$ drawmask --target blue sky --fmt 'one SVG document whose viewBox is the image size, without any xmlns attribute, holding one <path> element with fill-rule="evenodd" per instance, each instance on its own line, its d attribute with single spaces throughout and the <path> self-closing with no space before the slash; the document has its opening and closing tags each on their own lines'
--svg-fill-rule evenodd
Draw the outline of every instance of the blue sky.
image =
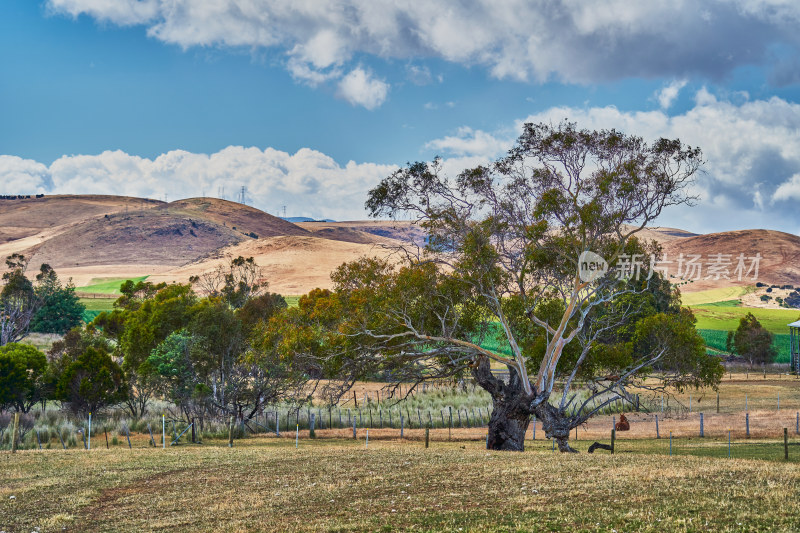
<svg viewBox="0 0 800 533">
<path fill-rule="evenodd" d="M 761 227 L 800 232 L 796 206 L 800 198 L 800 65 L 798 59 L 800 7 L 777 0 L 656 1 L 641 3 L 607 0 L 589 3 L 570 0 L 517 3 L 509 1 L 410 2 L 402 7 L 378 0 L 345 0 L 335 3 L 275 0 L 4 0 L 0 5 L 0 183 L 3 193 L 109 193 L 172 199 L 233 191 L 247 185 L 251 203 L 274 214 L 284 204 L 289 214 L 340 219 L 364 218 L 363 202 L 370 187 L 400 164 L 442 155 L 450 172 L 501 155 L 512 143 L 524 121 L 572 119 L 587 128 L 617 128 L 649 138 L 676 137 L 704 149 L 707 164 L 696 185 L 700 205 L 668 211 L 659 222 L 699 232 Z"/>
</svg>

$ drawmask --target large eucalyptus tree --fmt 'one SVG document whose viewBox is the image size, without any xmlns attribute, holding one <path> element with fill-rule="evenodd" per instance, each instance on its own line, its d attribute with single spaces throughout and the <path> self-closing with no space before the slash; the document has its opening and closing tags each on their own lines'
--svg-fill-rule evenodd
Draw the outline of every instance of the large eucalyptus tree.
<svg viewBox="0 0 800 533">
<path fill-rule="evenodd" d="M 522 451 L 530 417 L 535 414 L 562 451 L 573 451 L 568 442 L 570 431 L 618 398 L 629 399 L 629 385 L 650 386 L 713 384 L 720 378 L 719 363 L 707 358 L 689 312 L 679 312 L 679 305 L 660 309 L 657 296 L 666 287 L 667 299 L 674 298 L 668 283 L 643 259 L 644 245 L 636 236 L 669 206 L 691 203 L 689 185 L 702 164 L 700 149 L 685 146 L 678 140 L 659 139 L 653 143 L 612 130 L 587 131 L 565 122 L 557 125 L 528 124 L 507 156 L 490 165 L 467 169 L 452 179 L 444 175 L 440 162 L 411 164 L 391 174 L 370 192 L 366 206 L 374 217 L 411 217 L 430 234 L 424 249 L 404 248 L 396 261 L 364 260 L 341 267 L 334 275 L 336 304 L 342 321 L 337 331 L 349 340 L 338 365 L 416 382 L 469 371 L 492 396 L 494 406 L 489 429 L 489 447 Z M 492 373 L 493 366 L 508 369 L 507 379 Z M 499 342 L 508 350 L 486 348 Z M 342 356 L 360 363 L 341 364 Z"/>
</svg>

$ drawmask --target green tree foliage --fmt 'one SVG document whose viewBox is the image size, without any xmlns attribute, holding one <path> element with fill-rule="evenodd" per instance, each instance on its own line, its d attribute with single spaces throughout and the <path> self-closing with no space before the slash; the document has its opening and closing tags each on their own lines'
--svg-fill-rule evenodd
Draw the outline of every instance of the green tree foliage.
<svg viewBox="0 0 800 533">
<path fill-rule="evenodd" d="M 307 375 L 289 370 L 291 363 L 275 362 L 276 351 L 262 342 L 266 325 L 275 316 L 287 310 L 286 302 L 281 296 L 267 292 L 260 269 L 253 260 L 239 257 L 232 260 L 230 264 L 192 281 L 205 295 L 198 298 L 191 286 L 125 282 L 121 288 L 122 296 L 117 300 L 113 311 L 100 314 L 87 329 L 99 333 L 113 343 L 116 355 L 121 358 L 128 386 L 127 404 L 133 416 L 142 416 L 152 395 L 159 394 L 175 403 L 186 417 L 211 413 L 234 414 L 243 420 L 252 418 L 264 403 L 295 395 L 307 380 Z"/>
<path fill-rule="evenodd" d="M 654 358 L 652 369 L 658 372 L 660 377 L 670 385 L 681 391 L 688 387 L 698 388 L 706 385 L 719 383 L 724 373 L 724 368 L 716 357 L 706 355 L 705 341 L 695 328 L 696 319 L 690 309 L 685 308 L 676 313 L 667 313 L 661 312 L 643 318 L 636 323 L 635 331 L 630 343 L 631 349 L 634 353 L 642 353 L 653 354 Z"/>
<path fill-rule="evenodd" d="M 175 284 L 168 285 L 164 284 L 155 285 L 143 282 L 133 283 L 129 281 L 122 285 L 122 296 L 116 301 L 114 311 L 99 314 L 92 323 L 91 327 L 102 331 L 105 336 L 116 342 L 115 354 L 122 359 L 122 367 L 125 372 L 128 389 L 126 404 L 133 416 L 143 416 L 147 410 L 148 403 L 154 392 L 156 385 L 147 381 L 139 371 L 140 366 L 147 360 L 153 350 L 173 332 L 185 328 L 190 321 L 197 298 L 189 285 Z"/>
<path fill-rule="evenodd" d="M 770 363 L 776 359 L 777 352 L 773 346 L 773 334 L 764 328 L 752 313 L 747 313 L 740 321 L 739 325 L 735 331 L 729 331 L 726 346 L 728 351 L 735 353 L 747 360 L 750 365 Z"/>
<path fill-rule="evenodd" d="M 65 403 L 72 412 L 84 416 L 89 413 L 96 413 L 106 407 L 118 404 L 127 398 L 127 388 L 122 369 L 104 349 L 92 347 L 88 347 L 85 351 L 77 356 L 74 361 L 67 363 L 58 378 L 55 390 L 55 398 Z"/>
<path fill-rule="evenodd" d="M 29 345 L 10 343 L 0 347 L 0 410 L 11 409 L 22 412 L 28 412 L 33 405 L 45 398 L 48 389 L 46 368 L 47 361 L 44 353 Z"/>
<path fill-rule="evenodd" d="M 139 373 L 149 381 L 157 384 L 159 392 L 167 399 L 175 404 L 184 414 L 188 418 L 196 411 L 197 403 L 202 403 L 210 391 L 197 382 L 197 375 L 194 368 L 194 358 L 192 352 L 194 345 L 194 338 L 185 330 L 180 330 L 172 333 L 152 351 L 150 357 L 139 367 Z"/>
<path fill-rule="evenodd" d="M 82 323 L 82 318 L 85 307 L 79 300 L 75 293 L 75 288 L 70 279 L 66 286 L 62 285 L 55 272 L 49 265 L 43 264 L 39 273 L 36 278 L 37 284 L 35 291 L 41 306 L 34 315 L 31 322 L 31 330 L 35 332 L 63 334 Z"/>
</svg>

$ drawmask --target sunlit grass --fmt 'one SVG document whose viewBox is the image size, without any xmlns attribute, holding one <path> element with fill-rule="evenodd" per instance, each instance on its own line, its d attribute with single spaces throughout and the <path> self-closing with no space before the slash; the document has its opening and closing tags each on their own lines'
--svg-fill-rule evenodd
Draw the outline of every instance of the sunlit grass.
<svg viewBox="0 0 800 533">
<path fill-rule="evenodd" d="M 252 440 L 227 449 L 225 443 L 167 449 L 126 449 L 5 453 L 0 474 L 0 527 L 8 531 L 139 531 L 378 531 L 409 530 L 436 531 L 687 531 L 796 530 L 800 525 L 800 499 L 796 498 L 800 472 L 797 463 L 732 459 L 720 456 L 727 448 L 716 442 L 701 443 L 716 457 L 685 456 L 690 441 L 673 443 L 673 456 L 669 458 L 665 440 L 651 445 L 618 441 L 617 452 L 573 455 L 553 453 L 544 441 L 523 453 L 487 452 L 482 442 L 433 442 L 427 450 L 421 441 L 371 440 L 367 448 L 362 434 L 358 440 L 301 440 L 297 450 L 293 438 Z"/>
<path fill-rule="evenodd" d="M 96 278 L 91 280 L 89 285 L 80 287 L 76 287 L 76 292 L 101 294 L 118 295 L 120 294 L 119 290 L 122 283 L 129 280 L 135 282 L 144 281 L 149 276 L 139 276 L 141 277 L 127 278 Z"/>
</svg>

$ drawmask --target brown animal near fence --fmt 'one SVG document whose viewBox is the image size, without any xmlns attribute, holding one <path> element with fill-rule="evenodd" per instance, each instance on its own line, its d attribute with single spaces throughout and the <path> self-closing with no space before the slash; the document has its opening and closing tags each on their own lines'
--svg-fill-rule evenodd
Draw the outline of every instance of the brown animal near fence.
<svg viewBox="0 0 800 533">
<path fill-rule="evenodd" d="M 620 416 L 620 421 L 616 423 L 615 428 L 618 431 L 626 431 L 630 430 L 630 426 L 629 422 L 623 413 Z"/>
</svg>

